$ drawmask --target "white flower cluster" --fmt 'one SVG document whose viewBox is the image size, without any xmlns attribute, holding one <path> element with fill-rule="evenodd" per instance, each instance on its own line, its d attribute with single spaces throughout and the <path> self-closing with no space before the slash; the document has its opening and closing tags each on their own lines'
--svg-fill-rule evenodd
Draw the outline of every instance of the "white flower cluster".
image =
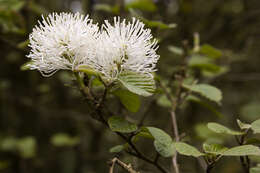
<svg viewBox="0 0 260 173">
<path fill-rule="evenodd" d="M 59 70 L 64 69 L 75 71 L 84 68 L 88 68 L 98 73 L 104 78 L 109 81 L 116 80 L 121 73 L 130 71 L 131 72 L 146 74 L 152 77 L 152 72 L 154 72 L 159 56 L 155 53 L 158 47 L 156 41 L 154 41 L 150 29 L 145 29 L 143 23 L 133 18 L 131 22 L 121 21 L 119 17 L 114 17 L 114 23 L 110 24 L 107 20 L 102 26 L 100 30 L 97 24 L 93 24 L 92 20 L 87 16 L 82 15 L 78 13 L 74 14 L 68 13 L 52 13 L 35 27 L 30 35 L 30 43 L 31 51 L 28 56 L 33 61 L 28 66 L 32 69 L 37 69 L 45 76 L 49 76 Z"/>
</svg>

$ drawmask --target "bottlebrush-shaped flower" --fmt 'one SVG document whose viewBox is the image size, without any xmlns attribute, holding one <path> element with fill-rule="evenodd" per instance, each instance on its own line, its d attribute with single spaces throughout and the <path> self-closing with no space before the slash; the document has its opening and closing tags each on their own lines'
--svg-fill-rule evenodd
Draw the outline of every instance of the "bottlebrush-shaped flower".
<svg viewBox="0 0 260 173">
<path fill-rule="evenodd" d="M 61 69 L 74 70 L 77 66 L 81 64 L 85 58 L 91 58 L 95 57 L 95 52 L 97 44 L 97 38 L 99 34 L 99 30 L 98 26 L 92 23 L 92 20 L 85 16 L 78 13 L 74 14 L 70 13 L 52 13 L 42 20 L 39 25 L 35 27 L 29 37 L 30 42 L 29 47 L 31 47 L 31 51 L 28 56 L 33 61 L 28 65 L 31 70 L 36 69 L 40 71 L 44 76 L 49 76 Z"/>
<path fill-rule="evenodd" d="M 127 72 L 131 72 L 140 74 L 144 75 L 148 75 L 152 77 L 151 73 L 155 71 L 156 64 L 160 56 L 156 54 L 157 47 L 157 42 L 154 40 L 150 29 L 145 29 L 143 23 L 133 17 L 132 22 L 126 22 L 125 18 L 121 22 L 119 17 L 114 17 L 114 25 L 111 25 L 107 20 L 102 27 L 102 31 L 97 43 L 98 44 L 97 48 L 98 50 L 95 59 L 86 58 L 85 65 L 90 67 L 101 73 L 107 81 L 113 81 L 119 78 L 120 74 Z"/>
</svg>

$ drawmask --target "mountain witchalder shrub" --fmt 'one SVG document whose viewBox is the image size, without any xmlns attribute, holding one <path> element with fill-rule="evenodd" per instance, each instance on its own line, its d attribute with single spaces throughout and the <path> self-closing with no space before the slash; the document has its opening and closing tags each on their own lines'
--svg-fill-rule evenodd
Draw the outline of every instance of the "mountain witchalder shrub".
<svg viewBox="0 0 260 173">
<path fill-rule="evenodd" d="M 96 24 L 87 16 L 82 15 L 78 13 L 74 14 L 70 13 L 53 13 L 42 19 L 33 30 L 29 37 L 30 42 L 31 52 L 27 57 L 32 60 L 23 67 L 24 69 L 39 70 L 43 76 L 47 77 L 52 75 L 59 70 L 68 70 L 74 75 L 77 85 L 83 96 L 88 102 L 88 115 L 108 127 L 126 142 L 125 144 L 116 146 L 110 149 L 110 152 L 120 152 L 125 150 L 129 154 L 153 165 L 162 173 L 166 173 L 170 172 L 158 162 L 159 155 L 166 158 L 172 157 L 172 166 L 176 173 L 180 172 L 176 153 L 197 158 L 203 157 L 206 165 L 205 171 L 209 173 L 221 157 L 228 156 L 238 156 L 246 173 L 248 173 L 251 165 L 249 156 L 260 156 L 260 148 L 256 145 L 251 145 L 252 139 L 250 129 L 255 133 L 260 133 L 260 119 L 250 124 L 244 123 L 238 120 L 238 124 L 240 128 L 238 131 L 230 129 L 220 124 L 212 122 L 207 124 L 208 129 L 215 133 L 235 136 L 239 145 L 234 147 L 228 148 L 219 144 L 211 144 L 204 143 L 201 151 L 181 140 L 181 136 L 179 135 L 176 110 L 183 108 L 182 104 L 195 99 L 199 104 L 207 105 L 209 110 L 219 115 L 218 111 L 214 107 L 207 104 L 206 100 L 220 105 L 222 98 L 222 91 L 211 85 L 204 83 L 197 83 L 196 77 L 198 72 L 203 73 L 205 69 L 204 64 L 202 69 L 196 69 L 188 65 L 194 57 L 211 58 L 219 51 L 208 45 L 206 47 L 200 47 L 198 39 L 194 41 L 194 47 L 191 51 L 185 41 L 182 48 L 178 48 L 178 54 L 181 54 L 184 61 L 181 67 L 172 73 L 173 80 L 168 81 L 159 76 L 157 77 L 159 89 L 155 98 L 159 100 L 153 100 L 149 103 L 155 102 L 170 110 L 171 120 L 175 139 L 159 128 L 143 125 L 146 115 L 153 104 L 146 107 L 138 125 L 123 118 L 128 114 L 121 110 L 121 105 L 131 112 L 137 112 L 141 106 L 141 102 L 136 94 L 144 96 L 149 96 L 153 94 L 155 89 L 155 82 L 153 74 L 156 70 L 156 66 L 159 56 L 156 52 L 158 48 L 157 42 L 153 37 L 150 29 L 145 28 L 145 24 L 134 18 L 130 22 L 115 16 L 112 24 L 106 19 L 101 27 Z M 154 148 L 158 152 L 155 158 L 151 158 L 151 154 L 147 156 L 136 147 L 136 142 L 139 137 L 143 137 L 154 140 Z M 116 111 L 111 110 L 105 102 L 108 95 L 118 98 L 122 104 L 118 105 L 119 109 Z M 113 170 L 114 164 L 117 162 L 129 172 L 135 172 L 132 167 L 114 158 L 109 171 Z M 111 105 L 117 103 L 111 101 Z M 103 87 L 99 87 L 100 82 Z M 194 51 L 196 46 L 198 50 Z M 117 114 L 120 116 L 113 116 Z"/>
<path fill-rule="evenodd" d="M 62 69 L 65 70 L 80 71 L 89 70 L 93 71 L 97 74 L 107 83 L 111 83 L 117 80 L 121 74 L 129 72 L 149 76 L 150 80 L 153 80 L 152 72 L 154 72 L 159 57 L 156 53 L 157 47 L 158 49 L 157 42 L 153 37 L 150 29 L 145 29 L 143 23 L 134 18 L 129 23 L 124 19 L 121 21 L 119 17 L 114 17 L 114 23 L 110 24 L 106 19 L 100 30 L 97 24 L 93 24 L 92 20 L 78 13 L 74 14 L 68 13 L 54 13 L 49 15 L 33 29 L 33 31 L 30 35 L 30 43 L 31 51 L 28 56 L 33 61 L 28 65 L 31 70 L 36 69 L 40 71 L 43 76 L 50 76 L 57 71 Z"/>
</svg>

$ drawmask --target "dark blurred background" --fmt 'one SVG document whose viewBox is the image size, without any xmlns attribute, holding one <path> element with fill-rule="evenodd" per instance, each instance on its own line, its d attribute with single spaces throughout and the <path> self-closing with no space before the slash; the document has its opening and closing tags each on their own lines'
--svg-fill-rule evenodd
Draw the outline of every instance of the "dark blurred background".
<svg viewBox="0 0 260 173">
<path fill-rule="evenodd" d="M 51 12 L 79 12 L 90 15 L 97 22 L 101 24 L 104 19 L 111 20 L 113 16 L 119 15 L 126 18 L 137 17 L 144 21 L 152 30 L 154 36 L 159 39 L 159 53 L 161 57 L 158 66 L 158 73 L 162 78 L 167 79 L 178 65 L 180 58 L 171 51 L 170 46 L 181 47 L 183 40 L 187 40 L 192 48 L 194 33 L 199 33 L 201 44 L 207 43 L 220 50 L 223 54 L 217 62 L 226 68 L 222 73 L 211 75 L 198 74 L 199 79 L 203 82 L 211 83 L 221 89 L 223 93 L 223 101 L 221 106 L 213 104 L 208 105 L 191 102 L 185 105 L 183 110 L 178 112 L 178 117 L 180 132 L 185 134 L 185 139 L 201 149 L 201 144 L 207 140 L 215 141 L 230 146 L 234 145 L 235 139 L 223 136 L 215 136 L 205 127 L 205 123 L 212 121 L 217 121 L 237 130 L 236 119 L 240 119 L 248 123 L 260 118 L 260 6 L 260 0 L 153 0 L 144 0 L 137 1 L 129 0 L 0 0 L 0 119 L 0 172 L 7 173 L 95 173 L 108 172 L 108 167 L 107 161 L 116 156 L 125 161 L 130 162 L 142 172 L 158 172 L 155 168 L 124 154 L 110 154 L 108 149 L 123 142 L 115 135 L 99 123 L 88 117 L 89 112 L 78 90 L 70 86 L 72 77 L 69 72 L 61 71 L 49 78 L 45 78 L 37 71 L 21 71 L 21 66 L 28 61 L 28 37 L 34 26 L 41 17 Z M 121 112 L 127 115 L 129 119 L 138 123 L 143 115 L 147 115 L 144 124 L 160 127 L 169 132 L 170 128 L 169 122 L 170 116 L 162 98 L 159 102 L 158 97 L 154 97 L 143 99 L 141 108 L 135 115 L 125 111 Z M 228 158 L 220 161 L 213 172 L 238 173 L 242 170 L 238 158 Z M 203 172 L 197 159 L 179 156 L 179 161 L 182 173 L 192 173 Z M 153 142 L 139 141 L 139 147 L 149 155 L 154 156 Z M 170 167 L 171 159 L 161 159 L 160 161 L 165 167 Z M 119 102 L 112 99 L 110 103 L 111 107 Z M 118 168 L 117 172 L 125 172 Z M 178 26 L 172 28 L 174 23 Z"/>
</svg>

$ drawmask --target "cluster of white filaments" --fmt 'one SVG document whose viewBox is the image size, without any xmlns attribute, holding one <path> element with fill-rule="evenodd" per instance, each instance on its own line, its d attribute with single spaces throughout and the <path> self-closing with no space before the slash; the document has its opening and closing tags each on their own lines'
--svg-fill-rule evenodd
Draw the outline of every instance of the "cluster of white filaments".
<svg viewBox="0 0 260 173">
<path fill-rule="evenodd" d="M 33 63 L 30 64 L 30 68 L 39 70 L 44 76 L 48 76 L 52 74 L 61 69 L 66 69 L 73 70 L 80 64 L 84 61 L 85 56 L 92 57 L 94 58 L 95 52 L 93 45 L 96 45 L 96 41 L 99 34 L 99 30 L 98 26 L 93 24 L 91 19 L 89 19 L 87 15 L 86 17 L 78 13 L 74 14 L 68 13 L 62 13 L 60 14 L 54 13 L 49 15 L 46 19 L 43 16 L 43 21 L 38 23 L 40 25 L 35 27 L 29 37 L 30 43 L 31 51 L 28 57 L 32 59 Z"/>
<path fill-rule="evenodd" d="M 143 23 L 133 18 L 131 22 L 121 21 L 119 17 L 115 17 L 113 26 L 106 20 L 100 31 L 97 25 L 93 24 L 89 18 L 79 14 L 68 14 L 64 13 L 58 14 L 55 13 L 50 15 L 41 23 L 35 28 L 30 36 L 30 46 L 32 50 L 28 57 L 32 59 L 33 62 L 30 66 L 31 69 L 37 69 L 45 75 L 51 74 L 61 69 L 68 69 L 73 71 L 83 67 L 93 70 L 101 75 L 101 77 L 109 81 L 113 81 L 117 79 L 120 74 L 124 72 L 132 72 L 150 75 L 150 77 L 155 70 L 156 64 L 160 56 L 156 54 L 157 47 L 157 42 L 154 40 L 150 29 L 145 29 Z"/>
</svg>

